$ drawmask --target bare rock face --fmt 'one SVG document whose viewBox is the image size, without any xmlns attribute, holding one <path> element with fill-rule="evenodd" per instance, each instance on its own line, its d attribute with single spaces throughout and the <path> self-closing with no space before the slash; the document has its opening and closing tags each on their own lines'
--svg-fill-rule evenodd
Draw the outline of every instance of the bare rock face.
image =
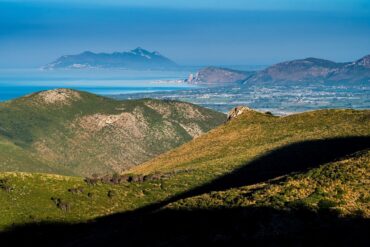
<svg viewBox="0 0 370 247">
<path fill-rule="evenodd" d="M 41 101 L 42 102 L 46 104 L 53 104 L 68 105 L 72 103 L 72 102 L 81 99 L 80 94 L 76 91 L 68 89 L 61 88 L 59 89 L 50 90 L 46 91 L 43 91 L 37 94 L 37 96 Z"/>
<path fill-rule="evenodd" d="M 241 71 L 223 68 L 215 67 L 207 67 L 202 69 L 195 74 L 195 75 L 191 73 L 186 81 L 191 84 L 210 85 L 220 85 L 236 83 L 240 83 L 247 79 L 250 75 L 254 73 L 254 72 Z"/>
<path fill-rule="evenodd" d="M 357 65 L 362 66 L 366 68 L 370 68 L 370 55 L 368 55 L 360 59 L 355 62 Z"/>
<path fill-rule="evenodd" d="M 253 110 L 245 106 L 238 106 L 234 108 L 228 112 L 227 117 L 227 121 L 229 121 L 248 111 L 252 111 Z"/>
</svg>

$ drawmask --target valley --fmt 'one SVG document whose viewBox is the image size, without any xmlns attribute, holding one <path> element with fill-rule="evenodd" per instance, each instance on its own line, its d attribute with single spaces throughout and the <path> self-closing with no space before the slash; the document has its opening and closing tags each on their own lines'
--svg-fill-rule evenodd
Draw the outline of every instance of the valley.
<svg viewBox="0 0 370 247">
<path fill-rule="evenodd" d="M 335 1 L 328 0 L 180 1 L 158 0 L 154 1 L 42 0 L 0 0 L 0 247 L 224 247 L 370 247 L 370 0 Z"/>
<path fill-rule="evenodd" d="M 298 218 L 303 220 L 302 210 L 313 215 L 325 213 L 321 209 L 330 209 L 333 213 L 330 220 L 335 226 L 337 217 L 360 217 L 367 220 L 369 216 L 367 181 L 369 170 L 369 130 L 370 115 L 368 110 L 321 110 L 280 117 L 246 108 L 239 108 L 240 114 L 223 124 L 179 147 L 160 155 L 153 159 L 131 168 L 120 174 L 86 179 L 82 178 L 32 173 L 7 172 L 0 175 L 2 208 L 1 228 L 10 230 L 2 234 L 5 240 L 15 241 L 12 234 L 22 235 L 41 245 L 49 243 L 52 238 L 44 239 L 40 235 L 30 236 L 30 227 L 51 236 L 57 233 L 57 228 L 69 233 L 60 244 L 61 246 L 79 239 L 85 244 L 96 244 L 104 242 L 108 237 L 112 242 L 119 241 L 116 237 L 124 235 L 126 240 L 144 244 L 146 240 L 138 238 L 136 227 L 150 227 L 158 217 L 170 224 L 179 225 L 174 220 L 184 221 L 192 224 L 193 216 L 180 216 L 200 212 L 201 221 L 219 210 L 220 223 L 229 221 L 227 215 L 243 213 L 244 217 L 250 217 L 248 211 L 266 208 L 267 212 L 278 211 L 274 214 L 291 223 L 291 214 L 297 213 Z M 195 238 L 173 229 L 167 229 L 174 235 L 166 241 L 158 235 L 152 239 L 155 246 L 167 241 L 172 245 L 185 237 L 188 243 L 195 241 L 211 241 L 206 233 Z M 222 225 L 216 223 L 208 230 L 212 237 L 217 229 L 228 235 Z M 248 235 L 248 238 L 256 240 L 263 238 L 268 242 L 275 238 L 264 235 Z M 278 222 L 267 216 L 265 227 L 278 227 Z M 77 234 L 64 228 L 64 224 L 79 229 Z M 132 230 L 128 230 L 128 223 L 135 219 Z M 240 222 L 235 224 L 243 229 L 244 225 Z M 299 223 L 305 229 L 309 229 L 303 223 Z M 48 221 L 52 225 L 43 227 Z M 315 230 L 306 230 L 307 234 Z M 149 230 L 145 230 L 144 234 L 149 234 Z M 282 237 L 278 231 L 276 237 Z M 290 232 L 284 230 L 284 235 Z"/>
</svg>

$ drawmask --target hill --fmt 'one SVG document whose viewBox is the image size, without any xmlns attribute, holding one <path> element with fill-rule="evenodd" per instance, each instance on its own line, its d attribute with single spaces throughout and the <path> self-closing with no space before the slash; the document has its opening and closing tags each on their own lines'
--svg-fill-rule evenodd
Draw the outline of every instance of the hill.
<svg viewBox="0 0 370 247">
<path fill-rule="evenodd" d="M 0 126 L 1 156 L 0 171 L 7 171 L 48 172 L 63 174 L 87 176 L 95 173 L 102 174 L 118 172 L 143 162 L 165 151 L 169 150 L 198 136 L 224 122 L 225 115 L 187 103 L 146 99 L 129 101 L 118 101 L 83 92 L 66 89 L 57 89 L 33 94 L 0 104 Z"/>
<path fill-rule="evenodd" d="M 164 172 L 174 169 L 190 169 L 200 171 L 212 177 L 216 177 L 222 173 L 232 170 L 244 164 L 265 153 L 285 145 L 311 140 L 326 139 L 337 137 L 360 136 L 366 136 L 370 134 L 369 124 L 370 120 L 370 111 L 366 110 L 362 111 L 350 110 L 324 110 L 312 111 L 280 117 L 256 111 L 246 108 L 242 108 L 243 110 L 227 123 L 194 140 L 138 166 L 130 170 L 130 172 L 139 173 L 150 173 L 158 171 Z M 234 110 L 229 113 L 235 113 Z"/>
<path fill-rule="evenodd" d="M 24 244 L 31 241 L 41 246 L 99 246 L 105 243 L 122 243 L 139 246 L 205 245 L 212 243 L 218 246 L 240 246 L 241 242 L 255 246 L 346 246 L 350 244 L 366 247 L 369 239 L 366 231 L 369 225 L 369 195 L 368 191 L 370 134 L 369 129 L 370 112 L 350 110 L 323 110 L 278 117 L 241 107 L 230 112 L 227 123 L 197 138 L 142 165 L 132 168 L 127 175 L 92 180 L 43 174 L 5 173 L 0 175 L 1 227 L 18 226 L 0 235 L 5 242 Z"/>
<path fill-rule="evenodd" d="M 25 149 L 17 145 L 11 141 L 5 138 L 0 136 L 0 171 L 13 171 L 17 172 L 21 171 L 28 172 L 41 172 L 68 175 L 74 174 L 69 170 L 65 168 L 56 166 L 52 164 L 48 161 L 44 160 L 40 157 L 39 157 L 30 150 Z"/>
<path fill-rule="evenodd" d="M 127 52 L 99 53 L 95 53 L 88 51 L 75 55 L 65 55 L 59 58 L 55 61 L 43 67 L 43 69 L 75 69 L 98 68 L 113 68 L 136 69 L 140 70 L 145 69 L 172 69 L 178 67 L 175 62 L 162 55 L 157 52 L 151 52 L 139 47 Z"/>
<path fill-rule="evenodd" d="M 224 68 L 212 67 L 207 67 L 200 70 L 194 76 L 192 73 L 186 81 L 191 84 L 199 84 L 211 86 L 214 85 L 218 86 L 222 85 L 245 84 L 272 83 L 344 83 L 366 83 L 370 82 L 370 55 L 367 56 L 352 62 L 339 63 L 327 60 L 316 58 L 307 58 L 283 62 L 270 66 L 263 70 L 259 71 L 238 71 Z"/>
<path fill-rule="evenodd" d="M 282 213 L 295 205 L 303 205 L 313 212 L 321 207 L 333 208 L 346 217 L 360 214 L 367 218 L 369 213 L 366 188 L 369 159 L 368 150 L 370 146 L 369 111 L 343 110 L 324 110 L 309 112 L 282 117 L 278 117 L 245 108 L 232 111 L 229 122 L 181 146 L 141 165 L 132 168 L 124 174 L 87 180 L 78 178 L 50 175 L 19 173 L 3 173 L 0 177 L 2 184 L 0 192 L 1 206 L 1 228 L 8 227 L 12 222 L 18 225 L 49 221 L 56 222 L 82 222 L 99 216 L 122 212 L 127 212 L 127 222 L 126 215 L 115 215 L 97 220 L 97 224 L 87 223 L 86 227 L 98 228 L 96 236 L 111 236 L 112 232 L 119 232 L 121 237 L 126 223 L 131 226 L 137 217 L 146 219 L 148 211 L 161 209 L 158 213 L 171 211 L 181 213 L 170 213 L 169 225 L 176 226 L 184 210 L 190 212 L 190 216 L 184 219 L 194 220 L 192 212 L 206 210 L 201 217 L 205 219 L 217 208 L 236 208 L 265 207 Z M 111 222 L 108 227 L 104 222 Z M 132 233 L 135 237 L 139 233 Z"/>
<path fill-rule="evenodd" d="M 188 210 L 197 209 L 201 209 L 247 207 L 269 207 L 280 210 L 293 210 L 300 207 L 316 211 L 329 209 L 343 216 L 361 216 L 366 218 L 370 218 L 370 209 L 369 204 L 370 194 L 367 188 L 369 183 L 370 167 L 370 149 L 358 152 L 336 161 L 328 162 L 304 172 L 297 172 L 292 174 L 280 176 L 273 179 L 258 183 L 248 185 L 248 179 L 253 179 L 252 176 L 260 176 L 261 174 L 255 170 L 249 174 L 244 174 L 244 182 L 246 185 L 237 186 L 223 191 L 215 191 L 177 201 L 166 206 L 172 209 L 184 209 Z M 234 179 L 241 175 L 233 173 Z M 287 158 L 284 162 L 290 162 Z"/>
<path fill-rule="evenodd" d="M 356 82 L 365 83 L 370 81 L 370 68 L 369 64 L 370 58 L 370 54 L 354 62 L 338 63 L 327 60 L 313 58 L 309 58 L 284 62 L 271 66 L 264 70 L 256 73 L 255 75 L 245 81 L 245 83 L 261 83 L 270 82 L 274 83 L 281 82 L 341 82 L 352 83 Z"/>
<path fill-rule="evenodd" d="M 216 67 L 206 67 L 197 72 L 196 75 L 190 74 L 186 82 L 190 84 L 214 86 L 220 85 L 229 84 L 239 83 L 245 81 L 249 77 L 255 73 L 253 72 L 241 71 L 224 68 Z"/>
</svg>

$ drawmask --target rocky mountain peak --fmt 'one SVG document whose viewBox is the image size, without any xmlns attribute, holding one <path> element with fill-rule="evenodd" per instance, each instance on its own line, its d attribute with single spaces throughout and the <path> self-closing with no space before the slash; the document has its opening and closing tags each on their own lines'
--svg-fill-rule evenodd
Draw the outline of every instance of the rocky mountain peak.
<svg viewBox="0 0 370 247">
<path fill-rule="evenodd" d="M 140 47 L 138 47 L 130 51 L 133 53 L 138 54 L 150 54 L 152 53 Z"/>
<path fill-rule="evenodd" d="M 370 68 L 370 55 L 368 55 L 356 61 L 356 64 L 360 65 L 367 68 Z"/>
</svg>

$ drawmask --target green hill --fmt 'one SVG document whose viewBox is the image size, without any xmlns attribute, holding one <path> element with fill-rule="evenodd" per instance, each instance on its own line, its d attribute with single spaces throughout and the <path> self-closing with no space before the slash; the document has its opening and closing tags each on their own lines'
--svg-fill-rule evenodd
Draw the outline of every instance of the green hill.
<svg viewBox="0 0 370 247">
<path fill-rule="evenodd" d="M 212 179 L 229 172 L 248 163 L 261 156 L 278 148 L 295 143 L 325 139 L 368 136 L 370 135 L 370 111 L 366 110 L 362 111 L 350 110 L 321 110 L 301 113 L 282 117 L 278 117 L 248 109 L 246 109 L 243 113 L 225 124 L 212 130 L 208 133 L 175 149 L 161 155 L 145 163 L 131 169 L 127 172 L 142 174 L 158 172 L 165 172 L 177 169 L 188 169 Z M 330 149 L 330 145 L 324 145 L 321 155 L 325 156 L 325 151 Z M 305 155 L 310 156 L 303 153 L 301 158 L 306 159 Z M 350 149 L 351 146 L 349 146 L 344 149 Z"/>
<path fill-rule="evenodd" d="M 369 173 L 370 111 L 340 110 L 325 110 L 309 112 L 282 117 L 277 117 L 247 109 L 230 121 L 191 141 L 150 161 L 130 169 L 125 174 L 93 179 L 85 181 L 81 178 L 68 177 L 40 174 L 16 173 L 2 173 L 0 177 L 2 183 L 0 193 L 0 226 L 5 229 L 12 225 L 35 224 L 43 226 L 42 222 L 64 223 L 89 222 L 75 225 L 86 238 L 121 236 L 133 240 L 141 241 L 138 232 L 144 235 L 150 232 L 148 227 L 163 219 L 166 231 L 174 232 L 173 241 L 181 239 L 182 235 L 172 225 L 182 228 L 178 224 L 184 220 L 190 225 L 197 225 L 196 218 L 206 221 L 218 216 L 217 210 L 222 209 L 220 223 L 209 226 L 210 235 L 225 220 L 234 217 L 238 219 L 250 211 L 267 212 L 279 215 L 285 220 L 290 222 L 295 216 L 285 214 L 295 209 L 299 210 L 297 217 L 305 213 L 317 215 L 326 210 L 336 213 L 329 218 L 335 222 L 342 217 L 359 217 L 363 219 L 369 218 L 369 195 L 367 189 Z M 159 229 L 152 230 L 154 235 L 147 236 L 162 241 Z M 82 237 L 73 235 L 72 230 L 66 230 L 72 239 Z M 113 215 L 96 219 L 94 223 L 87 220 L 106 215 Z M 229 211 L 236 209 L 239 213 L 235 215 L 229 215 Z M 140 231 L 134 227 L 144 227 L 148 232 Z M 275 223 L 265 218 L 272 228 Z M 45 231 L 53 231 L 54 227 L 48 226 Z M 67 229 L 75 229 L 69 223 Z M 195 226 L 193 231 L 202 231 Z M 90 233 L 90 226 L 94 229 L 94 233 Z M 259 219 L 253 218 L 257 225 Z M 240 209 L 244 210 L 240 216 Z"/>
<path fill-rule="evenodd" d="M 119 172 L 143 162 L 157 155 L 180 145 L 198 136 L 224 122 L 225 115 L 187 103 L 172 101 L 162 101 L 149 99 L 126 101 L 118 101 L 83 92 L 66 89 L 57 89 L 33 94 L 0 104 L 0 171 L 50 172 L 60 174 L 88 176 L 95 173 L 100 174 Z"/>
<path fill-rule="evenodd" d="M 329 210 L 342 216 L 359 216 L 370 218 L 370 194 L 368 189 L 370 173 L 370 148 L 356 153 L 345 158 L 337 161 L 326 163 L 318 167 L 305 172 L 281 176 L 255 184 L 231 188 L 223 191 L 215 191 L 177 201 L 167 206 L 167 208 L 180 210 L 182 209 L 191 210 L 200 209 L 250 207 L 268 207 L 280 210 L 293 210 L 299 208 L 306 208 L 314 211 Z M 254 172 L 250 172 L 249 177 L 254 176 L 258 176 L 261 174 Z M 248 175 L 244 175 L 244 182 L 248 181 Z"/>
<path fill-rule="evenodd" d="M 0 163 L 1 171 L 27 172 L 40 172 L 61 174 L 68 175 L 72 174 L 69 170 L 54 166 L 49 164 L 50 163 L 42 159 L 30 151 L 25 149 L 2 137 L 0 137 Z"/>
</svg>

